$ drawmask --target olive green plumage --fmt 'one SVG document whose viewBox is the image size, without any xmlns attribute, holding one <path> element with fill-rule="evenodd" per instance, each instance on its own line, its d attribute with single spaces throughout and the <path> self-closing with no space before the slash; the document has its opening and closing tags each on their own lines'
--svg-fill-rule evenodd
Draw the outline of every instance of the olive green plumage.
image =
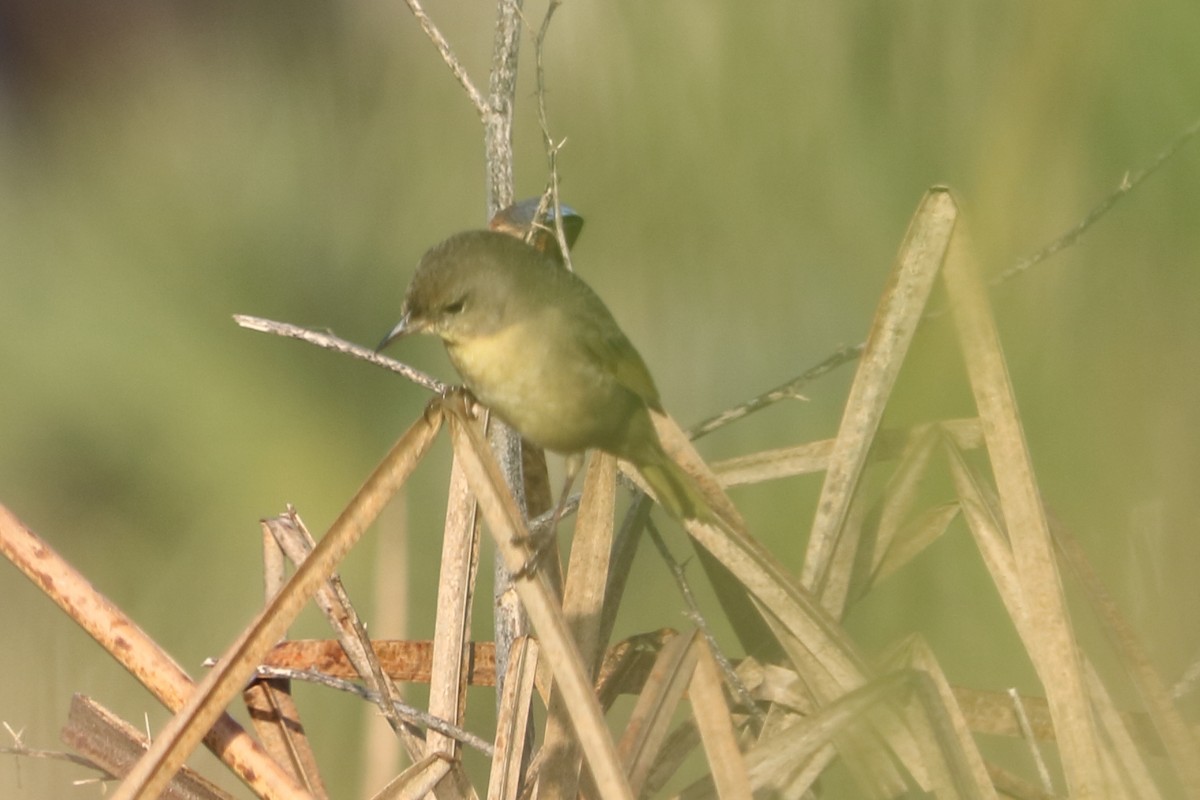
<svg viewBox="0 0 1200 800">
<path fill-rule="evenodd" d="M 451 360 L 473 394 L 530 442 L 556 452 L 574 454 L 594 447 L 635 464 L 664 506 L 680 519 L 707 515 L 707 505 L 690 479 L 661 448 L 649 411 L 662 411 L 660 397 L 647 367 L 599 297 L 580 278 L 534 248 L 507 234 L 481 230 L 459 233 L 433 247 L 422 257 L 405 296 L 401 322 L 385 337 L 384 344 L 408 332 L 429 332 L 442 338 Z"/>
</svg>

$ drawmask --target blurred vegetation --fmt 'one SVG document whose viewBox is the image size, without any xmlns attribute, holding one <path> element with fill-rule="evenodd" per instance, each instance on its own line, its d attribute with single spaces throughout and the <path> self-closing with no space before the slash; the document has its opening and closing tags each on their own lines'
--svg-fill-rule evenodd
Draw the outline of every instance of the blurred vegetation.
<svg viewBox="0 0 1200 800">
<path fill-rule="evenodd" d="M 257 520 L 293 502 L 320 531 L 426 400 L 419 390 L 373 368 L 297 343 L 238 330 L 229 315 L 249 313 L 320 328 L 372 345 L 394 322 L 411 267 L 429 243 L 484 221 L 482 131 L 467 101 L 401 3 L 76 3 L 9 0 L 0 12 L 0 499 L 141 622 L 194 674 L 249 618 L 260 603 Z M 1200 115 L 1200 5 L 1182 0 L 1127 5 L 906 3 L 625 3 L 566 3 L 556 17 L 546 47 L 551 127 L 568 142 L 560 158 L 564 197 L 589 219 L 574 263 L 610 305 L 653 369 L 667 405 L 685 425 L 783 382 L 865 332 L 891 258 L 922 190 L 937 182 L 956 187 L 988 271 L 999 272 L 1065 230 Z M 994 292 L 995 306 L 1047 502 L 1077 532 L 1170 681 L 1198 654 L 1200 478 L 1200 144 L 1191 144 L 1072 248 Z M 0 714 L 34 746 L 53 746 L 72 691 L 88 692 L 132 720 L 165 716 L 13 569 L 0 566 Z M 917 629 L 933 640 L 952 679 L 989 689 L 1032 678 L 1027 666 L 1000 658 L 1014 633 L 1004 626 L 980 642 L 981 621 L 1003 619 L 964 536 L 945 541 L 851 616 L 850 626 L 877 647 Z M 850 369 L 809 388 L 809 402 L 780 405 L 715 436 L 702 447 L 712 458 L 834 435 Z M 893 423 L 968 411 L 960 364 L 932 325 L 907 373 Z M 786 564 L 799 565 L 818 477 L 734 493 L 752 525 Z M 409 494 L 411 605 L 429 609 L 436 573 L 446 447 Z M 310 701 L 345 724 L 314 733 L 337 796 L 362 796 L 359 716 L 374 713 L 313 692 Z M 485 85 L 494 10 L 487 3 L 429 5 L 478 83 Z M 539 193 L 546 173 L 532 97 L 532 36 L 527 37 L 517 133 L 517 196 Z M 682 623 L 680 603 L 655 556 L 642 555 L 633 587 L 662 586 L 662 596 L 622 622 L 628 632 Z M 5 797 L 42 797 L 62 790 L 67 778 L 45 764 L 0 767 Z M 346 563 L 350 587 L 368 606 L 376 531 Z M 396 355 L 448 379 L 453 373 L 434 342 L 408 342 Z M 428 635 L 428 614 L 417 612 L 404 635 Z"/>
</svg>

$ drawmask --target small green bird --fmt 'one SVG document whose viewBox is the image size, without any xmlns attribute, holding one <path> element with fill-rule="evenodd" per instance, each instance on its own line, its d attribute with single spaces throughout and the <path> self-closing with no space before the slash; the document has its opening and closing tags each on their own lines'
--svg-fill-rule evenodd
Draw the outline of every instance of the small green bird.
<svg viewBox="0 0 1200 800">
<path fill-rule="evenodd" d="M 659 395 L 648 369 L 603 302 L 583 280 L 541 252 L 508 234 L 480 230 L 458 233 L 430 249 L 421 259 L 404 299 L 401 320 L 380 343 L 379 350 L 403 334 L 428 332 L 442 338 L 453 364 L 474 396 L 535 446 L 576 456 L 593 447 L 634 464 L 666 509 L 678 519 L 713 518 L 710 508 L 691 478 L 665 453 L 648 412 L 663 412 Z"/>
</svg>

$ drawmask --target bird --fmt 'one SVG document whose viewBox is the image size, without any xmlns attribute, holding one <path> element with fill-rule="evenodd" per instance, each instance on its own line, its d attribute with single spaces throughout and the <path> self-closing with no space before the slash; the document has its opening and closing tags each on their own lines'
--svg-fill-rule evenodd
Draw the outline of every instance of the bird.
<svg viewBox="0 0 1200 800">
<path fill-rule="evenodd" d="M 382 338 L 378 351 L 407 334 L 424 333 L 440 337 L 454 367 L 473 396 L 534 445 L 568 456 L 568 486 L 585 450 L 596 449 L 633 464 L 661 504 L 677 520 L 712 519 L 714 514 L 695 482 L 665 451 L 656 432 L 650 412 L 664 413 L 659 393 L 648 368 L 603 301 L 576 273 L 565 268 L 557 259 L 511 235 L 491 230 L 467 230 L 453 235 L 428 250 L 420 260 L 404 296 L 400 321 Z"/>
</svg>

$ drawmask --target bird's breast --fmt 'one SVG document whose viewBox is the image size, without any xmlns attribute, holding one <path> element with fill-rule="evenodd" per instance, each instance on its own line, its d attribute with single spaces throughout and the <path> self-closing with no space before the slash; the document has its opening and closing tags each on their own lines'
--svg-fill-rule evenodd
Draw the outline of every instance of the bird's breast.
<svg viewBox="0 0 1200 800">
<path fill-rule="evenodd" d="M 536 319 L 514 324 L 487 335 L 468 337 L 446 344 L 452 361 L 468 387 L 478 398 L 527 439 L 544 448 L 559 452 L 575 452 L 602 445 L 599 429 L 611 419 L 615 379 L 569 347 L 569 342 Z"/>
</svg>

